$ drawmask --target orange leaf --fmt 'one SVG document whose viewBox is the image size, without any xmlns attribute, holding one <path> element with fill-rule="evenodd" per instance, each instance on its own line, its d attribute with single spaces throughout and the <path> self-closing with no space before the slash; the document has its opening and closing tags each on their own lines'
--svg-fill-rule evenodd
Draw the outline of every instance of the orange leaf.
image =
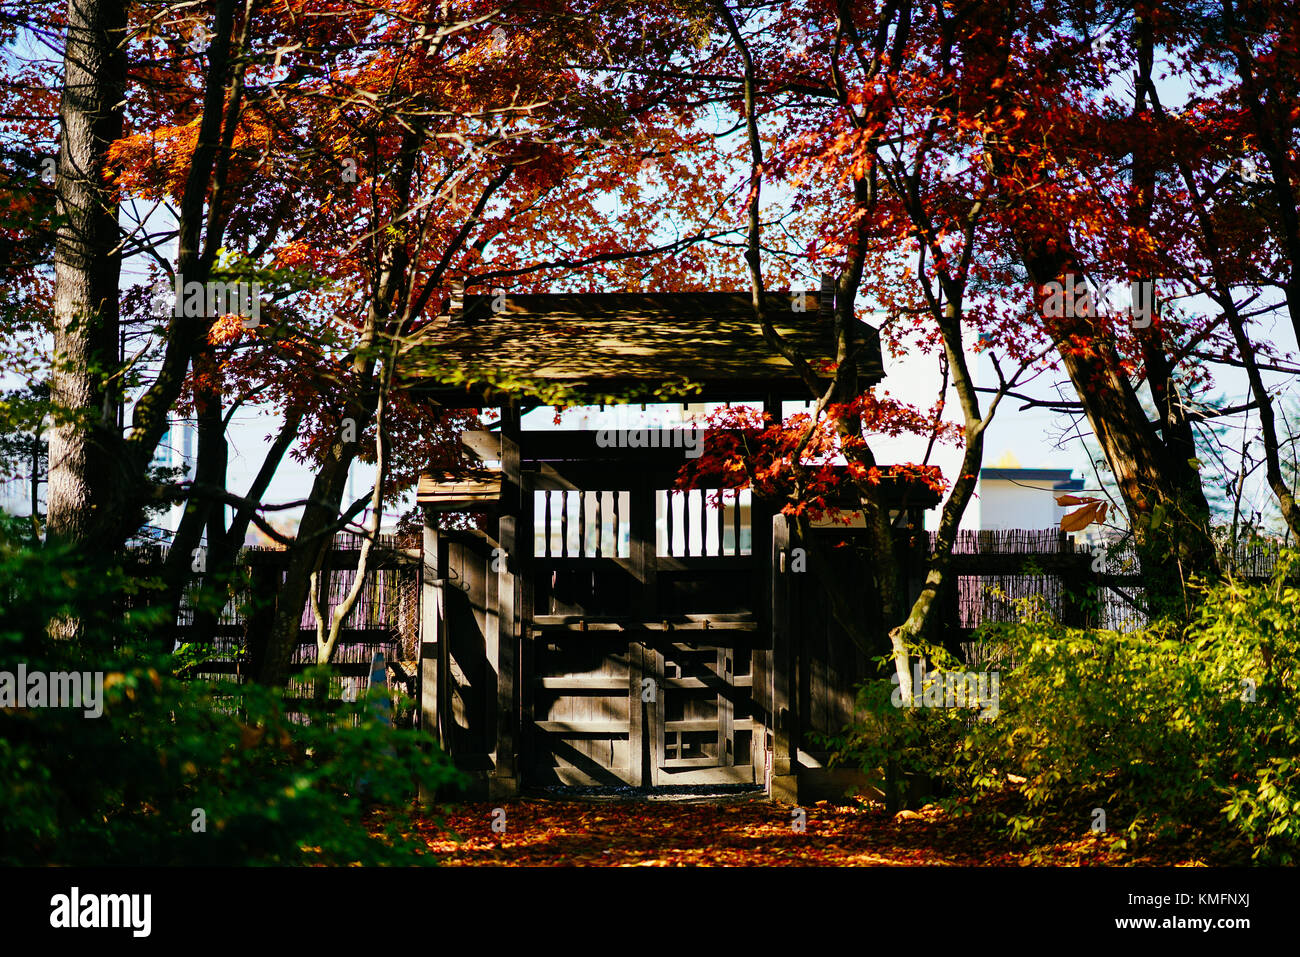
<svg viewBox="0 0 1300 957">
<path fill-rule="evenodd" d="M 1061 522 L 1061 530 L 1068 532 L 1078 531 L 1089 526 L 1097 517 L 1100 506 L 1096 501 L 1062 517 Z"/>
<path fill-rule="evenodd" d="M 1068 494 L 1064 494 L 1056 497 L 1057 504 L 1062 506 L 1077 505 L 1082 505 L 1099 501 L 1099 499 L 1092 497 L 1080 497 Z"/>
</svg>

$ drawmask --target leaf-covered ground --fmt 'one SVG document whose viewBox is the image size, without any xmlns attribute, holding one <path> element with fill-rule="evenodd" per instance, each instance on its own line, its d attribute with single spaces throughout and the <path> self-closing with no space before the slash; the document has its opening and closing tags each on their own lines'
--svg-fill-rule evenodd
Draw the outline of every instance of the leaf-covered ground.
<svg viewBox="0 0 1300 957">
<path fill-rule="evenodd" d="M 790 807 L 754 799 L 706 802 L 588 801 L 538 800 L 448 805 L 438 814 L 419 815 L 410 820 L 440 864 L 455 866 L 668 866 L 691 865 L 758 866 L 895 865 L 1192 865 L 1216 863 L 1190 847 L 1156 846 L 1136 854 L 1117 846 L 1115 837 L 1065 834 L 1035 844 L 1015 843 L 981 827 L 970 818 L 954 819 L 933 808 L 892 815 L 880 808 L 822 803 L 807 806 L 803 833 L 795 831 Z M 502 820 L 498 809 L 504 810 L 504 832 L 492 830 L 493 820 Z"/>
</svg>

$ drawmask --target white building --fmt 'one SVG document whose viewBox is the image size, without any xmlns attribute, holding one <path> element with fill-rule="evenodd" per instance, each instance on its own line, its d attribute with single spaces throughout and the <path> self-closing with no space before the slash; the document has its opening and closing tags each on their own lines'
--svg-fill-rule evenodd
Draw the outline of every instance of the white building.
<svg viewBox="0 0 1300 957">
<path fill-rule="evenodd" d="M 1003 467 L 983 467 L 980 472 L 978 490 L 979 528 L 986 530 L 1025 529 L 1031 530 L 1059 528 L 1062 517 L 1078 507 L 1057 505 L 1056 497 L 1065 494 L 1080 494 L 1084 488 L 1084 480 L 1073 478 L 1071 469 Z"/>
<path fill-rule="evenodd" d="M 158 444 L 150 466 L 157 468 L 185 469 L 175 480 L 193 479 L 196 454 L 196 426 L 193 421 L 173 418 Z M 183 512 L 183 505 L 174 505 L 166 511 L 154 514 L 141 529 L 140 536 L 169 542 L 177 529 Z"/>
</svg>

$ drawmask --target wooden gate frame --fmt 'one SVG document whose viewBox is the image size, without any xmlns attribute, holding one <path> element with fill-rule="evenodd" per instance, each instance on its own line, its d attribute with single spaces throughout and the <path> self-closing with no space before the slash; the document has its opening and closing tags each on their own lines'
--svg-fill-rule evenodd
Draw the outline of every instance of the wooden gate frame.
<svg viewBox="0 0 1300 957">
<path fill-rule="evenodd" d="M 491 500 L 468 499 L 456 507 L 491 511 L 490 533 L 438 532 L 431 513 L 426 516 L 422 594 L 420 697 L 421 722 L 451 752 L 456 764 L 472 778 L 471 796 L 492 800 L 516 797 L 540 742 L 534 719 L 535 635 L 543 626 L 533 613 L 534 472 L 523 471 L 518 410 L 506 413 L 493 457 L 500 460 L 499 492 L 493 486 Z M 810 610 L 804 603 L 817 600 L 810 580 L 818 571 L 795 576 L 790 563 L 791 527 L 784 515 L 772 515 L 756 500 L 750 505 L 756 598 L 753 613 L 759 635 L 753 646 L 751 697 L 753 766 L 757 784 L 767 784 L 771 798 L 794 804 L 839 789 L 839 776 L 799 746 L 809 730 L 818 730 L 808 697 L 808 674 L 820 664 L 805 632 Z M 447 611 L 456 572 L 450 560 L 450 544 L 468 537 L 476 537 L 489 556 L 497 548 L 495 570 L 484 571 L 482 615 L 481 713 L 475 714 L 487 737 L 470 749 L 454 746 L 453 697 L 456 691 L 455 658 L 447 633 Z M 654 530 L 655 482 L 635 485 L 632 494 L 645 497 L 631 513 L 631 552 L 625 561 L 640 585 L 636 627 L 654 626 L 659 565 Z M 638 762 L 650 735 L 650 768 L 638 764 L 632 777 L 644 786 L 660 776 L 662 744 L 656 709 L 629 708 L 629 761 Z M 629 691 L 646 675 L 647 656 L 641 651 L 630 659 Z M 850 675 L 841 675 L 835 693 L 851 697 Z M 770 767 L 770 779 L 763 782 L 763 767 Z"/>
</svg>

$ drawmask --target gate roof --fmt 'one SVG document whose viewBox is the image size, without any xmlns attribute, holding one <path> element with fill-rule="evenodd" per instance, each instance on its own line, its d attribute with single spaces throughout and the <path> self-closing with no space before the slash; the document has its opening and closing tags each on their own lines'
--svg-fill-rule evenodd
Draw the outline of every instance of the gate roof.
<svg viewBox="0 0 1300 957">
<path fill-rule="evenodd" d="M 404 387 L 444 403 L 493 404 L 508 395 L 547 404 L 748 399 L 757 398 L 810 399 L 810 394 L 791 366 L 764 341 L 748 293 L 709 292 L 705 293 L 621 293 L 466 295 L 456 314 L 445 314 L 413 336 L 403 350 Z M 820 308 L 818 290 L 801 294 L 807 311 L 795 312 L 800 293 L 768 292 L 764 304 L 776 330 L 821 371 L 836 355 L 832 317 Z M 862 388 L 884 378 L 877 329 L 859 322 L 857 360 Z"/>
</svg>

